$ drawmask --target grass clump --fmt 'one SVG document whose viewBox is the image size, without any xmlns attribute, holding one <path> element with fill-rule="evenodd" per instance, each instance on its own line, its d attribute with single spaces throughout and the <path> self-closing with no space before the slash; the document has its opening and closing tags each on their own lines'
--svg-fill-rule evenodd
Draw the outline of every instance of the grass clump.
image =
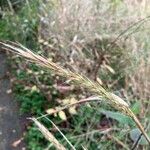
<svg viewBox="0 0 150 150">
<path fill-rule="evenodd" d="M 81 75 L 77 73 L 74 73 L 68 70 L 66 70 L 62 68 L 56 64 L 50 61 L 49 61 L 43 57 L 34 53 L 28 49 L 20 45 L 17 45 L 15 43 L 13 44 L 17 46 L 15 47 L 4 43 L 0 43 L 4 46 L 4 49 L 8 49 L 8 50 L 12 51 L 17 54 L 24 57 L 30 61 L 39 64 L 39 65 L 52 70 L 59 75 L 60 75 L 67 78 L 75 84 L 77 85 L 81 85 L 82 87 L 86 88 L 90 91 L 96 94 L 104 99 L 106 99 L 111 106 L 127 115 L 133 119 L 149 143 L 150 143 L 150 140 L 144 129 L 141 124 L 138 120 L 137 118 L 131 110 L 129 106 L 126 102 L 116 95 L 110 92 L 107 92 L 101 85 L 97 83 L 92 81 L 86 77 Z M 20 49 L 19 47 L 20 46 Z"/>
<path fill-rule="evenodd" d="M 68 144 L 61 135 L 59 131 L 52 127 L 50 121 L 44 122 L 48 118 L 54 122 L 65 135 L 70 142 L 78 149 L 113 149 L 115 150 L 119 148 L 130 149 L 137 140 L 133 138 L 132 132 L 131 128 L 136 128 L 134 123 L 129 116 L 137 121 L 132 112 L 128 108 L 128 104 L 131 110 L 137 115 L 143 125 L 147 126 L 149 115 L 149 95 L 148 91 L 149 87 L 149 32 L 147 28 L 149 25 L 149 4 L 144 0 L 140 2 L 122 1 L 102 1 L 90 0 L 56 1 L 31 1 L 24 3 L 23 7 L 18 7 L 10 12 L 10 7 L 3 7 L 3 14 L 0 23 L 0 39 L 5 40 L 17 41 L 37 52 L 36 54 L 19 45 L 14 43 L 9 43 L 11 47 L 15 48 L 24 49 L 21 53 L 31 56 L 32 61 L 38 60 L 38 65 L 32 64 L 19 58 L 15 55 L 11 58 L 13 88 L 18 100 L 19 100 L 22 113 L 29 113 L 41 121 L 64 147 L 69 148 Z M 29 124 L 26 141 L 30 150 L 47 148 L 52 149 L 53 147 L 40 133 L 35 131 L 36 127 Z M 148 149 L 148 144 L 142 145 L 140 141 L 137 146 L 141 149 Z M 46 67 L 52 67 L 50 71 L 39 66 L 39 64 Z M 111 106 L 115 106 L 119 111 L 115 112 Z M 49 59 L 42 59 L 41 55 L 45 56 Z M 74 86 L 70 85 L 71 81 L 74 84 L 80 86 Z M 128 115 L 127 117 L 120 112 L 122 112 Z M 125 101 L 123 101 L 118 97 L 122 97 Z M 91 97 L 93 92 L 96 96 Z M 109 101 L 110 105 L 104 103 Z M 135 134 L 139 136 L 140 131 Z M 70 78 L 66 82 L 65 78 Z M 70 113 L 70 107 L 73 113 Z M 58 75 L 54 74 L 55 71 Z"/>
</svg>

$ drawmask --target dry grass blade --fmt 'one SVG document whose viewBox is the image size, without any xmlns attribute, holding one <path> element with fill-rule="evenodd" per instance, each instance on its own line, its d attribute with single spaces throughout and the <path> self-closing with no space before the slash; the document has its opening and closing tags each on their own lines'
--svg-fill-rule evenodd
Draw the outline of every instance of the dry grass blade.
<svg viewBox="0 0 150 150">
<path fill-rule="evenodd" d="M 48 118 L 44 117 L 49 121 L 50 121 L 52 125 L 56 128 L 63 137 L 65 139 L 72 149 L 73 150 L 77 150 L 75 148 L 67 138 L 60 130 L 55 124 L 55 123 Z"/>
<path fill-rule="evenodd" d="M 52 144 L 53 142 L 53 146 L 54 145 L 56 149 L 61 150 L 66 150 L 66 149 L 63 145 L 59 143 L 57 139 L 55 138 L 51 132 L 49 132 L 49 130 L 42 125 L 36 118 L 31 118 L 31 120 L 33 120 L 35 124 L 36 124 L 38 128 L 47 140 L 51 142 Z"/>
<path fill-rule="evenodd" d="M 59 107 L 61 108 L 54 110 L 56 111 L 50 112 L 52 113 L 45 114 L 37 118 L 38 119 L 40 119 L 47 116 L 57 113 L 63 110 L 73 106 L 76 105 L 85 103 L 89 102 L 98 101 L 102 100 L 98 97 L 92 97 L 94 98 L 89 98 L 83 99 L 78 101 L 64 106 L 65 107 Z"/>
<path fill-rule="evenodd" d="M 89 79 L 85 76 L 81 75 L 77 73 L 72 72 L 61 67 L 55 63 L 54 63 L 39 55 L 34 53 L 30 50 L 19 44 L 12 43 L 11 45 L 0 42 L 1 43 L 3 48 L 16 53 L 21 56 L 25 57 L 28 60 L 32 62 L 34 62 L 48 69 L 52 70 L 57 74 L 66 78 L 72 81 L 75 85 L 84 87 L 85 88 L 89 91 L 93 93 L 103 97 L 111 106 L 123 113 L 131 117 L 137 125 L 149 143 L 150 145 L 150 139 L 144 130 L 144 129 L 139 121 L 132 111 L 130 109 L 129 105 L 122 99 L 116 95 L 105 90 L 98 82 L 94 82 Z M 16 46 L 13 46 L 14 45 Z"/>
</svg>

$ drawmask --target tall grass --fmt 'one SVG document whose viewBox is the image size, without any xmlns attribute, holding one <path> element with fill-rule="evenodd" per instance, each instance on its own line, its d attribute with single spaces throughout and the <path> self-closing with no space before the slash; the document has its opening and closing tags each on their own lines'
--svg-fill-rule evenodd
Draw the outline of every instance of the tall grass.
<svg viewBox="0 0 150 150">
<path fill-rule="evenodd" d="M 82 72 L 92 79 L 96 80 L 97 77 L 104 75 L 104 82 L 108 84 L 115 82 L 108 79 L 111 73 L 108 73 L 108 77 L 105 81 L 106 68 L 105 64 L 113 68 L 118 76 L 118 80 L 121 78 L 125 78 L 125 83 L 126 91 L 130 89 L 132 90 L 134 96 L 142 100 L 149 99 L 149 94 L 148 94 L 150 82 L 148 76 L 150 69 L 149 65 L 150 55 L 149 50 L 150 46 L 148 42 L 150 39 L 148 35 L 150 34 L 148 28 L 150 24 L 149 18 L 150 14 L 150 4 L 148 0 L 127 0 L 123 1 L 119 0 L 115 1 L 111 0 L 60 0 L 56 1 L 47 1 L 46 3 L 40 2 L 40 9 L 39 14 L 40 18 L 39 33 L 39 42 L 47 47 L 45 49 L 50 56 L 53 52 L 55 55 L 54 60 L 61 63 L 64 66 L 70 68 L 71 64 L 75 70 L 79 72 Z M 113 47 L 109 46 L 113 42 Z M 129 28 L 133 24 L 135 25 L 131 28 Z M 135 22 L 139 22 L 136 25 Z"/>
<path fill-rule="evenodd" d="M 28 50 L 24 47 L 14 44 L 3 46 L 6 48 L 14 49 L 18 48 L 26 51 L 21 51 L 21 53 L 29 57 L 26 59 L 32 59 L 41 65 L 52 69 L 56 73 L 70 80 L 78 86 L 87 88 L 87 93 L 84 95 L 93 94 L 98 94 L 97 99 L 101 95 L 104 100 L 121 112 L 125 113 L 136 121 L 139 127 L 143 130 L 139 122 L 134 115 L 129 109 L 130 105 L 134 103 L 135 98 L 142 105 L 138 115 L 140 119 L 144 118 L 145 123 L 148 116 L 150 103 L 149 102 L 150 96 L 149 92 L 150 88 L 150 80 L 149 76 L 150 70 L 150 56 L 149 31 L 150 23 L 149 19 L 150 11 L 150 5 L 149 0 L 100 0 L 54 0 L 38 1 L 30 0 L 28 3 L 27 7 L 24 7 L 19 16 L 14 13 L 8 19 L 6 13 L 4 16 L 5 22 L 1 29 L 3 35 L 4 34 L 5 39 L 15 40 L 27 45 L 32 49 L 38 49 L 35 45 L 35 38 L 38 37 L 46 56 L 52 58 L 53 62 L 47 62 L 47 59 L 44 59 Z M 127 103 L 114 94 L 109 92 L 108 88 L 119 92 L 123 89 L 123 94 L 129 103 Z M 61 64 L 61 67 L 53 63 Z M 61 108 L 64 109 L 72 105 L 67 106 Z M 38 15 L 40 19 L 40 24 L 38 21 Z M 95 118 L 95 121 L 100 120 Z M 31 1 L 33 5 L 31 8 Z M 61 110 L 58 109 L 56 112 Z M 82 75 L 83 73 L 86 77 Z M 99 83 L 93 81 L 98 81 Z"/>
<path fill-rule="evenodd" d="M 79 86 L 81 86 L 85 88 L 89 91 L 93 93 L 103 97 L 103 99 L 107 102 L 113 107 L 117 110 L 118 110 L 128 116 L 131 117 L 138 127 L 149 143 L 150 145 L 150 139 L 144 130 L 143 126 L 141 124 L 137 118 L 131 110 L 128 104 L 122 99 L 116 95 L 105 90 L 98 82 L 94 82 L 87 78 L 87 77 L 63 68 L 55 63 L 54 63 L 39 55 L 34 53 L 30 50 L 26 48 L 21 45 L 15 43 L 9 44 L 1 43 L 3 49 L 11 51 L 21 56 L 22 56 L 28 60 L 53 71 L 57 74 L 66 78 L 76 85 Z"/>
</svg>

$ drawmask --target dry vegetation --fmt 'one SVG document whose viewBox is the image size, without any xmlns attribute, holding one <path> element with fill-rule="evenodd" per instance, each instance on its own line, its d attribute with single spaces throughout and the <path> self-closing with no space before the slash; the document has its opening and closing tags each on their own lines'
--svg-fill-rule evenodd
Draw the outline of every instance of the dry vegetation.
<svg viewBox="0 0 150 150">
<path fill-rule="evenodd" d="M 149 138 L 133 113 L 133 111 L 146 129 L 146 131 L 149 135 L 149 126 L 150 92 L 150 43 L 150 5 L 149 0 L 58 0 L 52 0 L 38 1 L 38 4 L 38 22 L 36 30 L 32 35 L 36 34 L 36 43 L 39 47 L 30 46 L 34 49 L 37 49 L 37 52 L 47 57 L 48 59 L 36 54 L 19 44 L 11 43 L 11 45 L 3 44 L 5 48 L 10 49 L 20 55 L 25 57 L 29 60 L 47 68 L 52 69 L 57 75 L 48 72 L 44 70 L 38 69 L 34 66 L 30 67 L 29 62 L 23 62 L 15 55 L 12 60 L 18 59 L 14 67 L 17 71 L 17 76 L 24 69 L 29 79 L 25 80 L 15 79 L 13 82 L 25 85 L 25 90 L 35 91 L 43 94 L 47 101 L 47 106 L 44 105 L 42 113 L 48 113 L 45 115 L 39 116 L 40 113 L 35 113 L 37 108 L 33 104 L 34 111 L 30 113 L 37 115 L 38 119 L 48 119 L 49 115 L 59 128 L 58 132 L 61 136 L 61 128 L 67 136 L 60 138 L 55 130 L 49 125 L 42 120 L 48 129 L 50 127 L 50 133 L 38 120 L 33 119 L 44 135 L 51 142 L 56 146 L 60 144 L 63 148 L 68 147 L 64 140 L 66 138 L 74 144 L 73 149 L 97 149 L 99 148 L 116 150 L 118 146 L 125 149 L 136 148 L 148 150 L 150 145 L 140 143 L 137 138 L 132 137 L 130 130 L 135 127 L 132 125 L 130 126 L 128 121 L 123 122 L 124 115 L 121 121 L 115 118 L 121 117 L 112 115 L 114 110 L 110 107 L 105 105 L 105 103 L 98 103 L 99 99 L 105 100 L 109 102 L 111 106 L 130 117 L 134 120 L 149 142 Z M 30 15 L 29 20 L 25 20 L 24 26 L 33 21 Z M 30 14 L 33 12 L 29 1 L 27 4 Z M 49 135 L 54 138 L 49 139 L 45 133 L 46 129 Z M 72 86 L 70 81 L 79 87 Z M 94 137 L 95 131 L 98 137 Z M 29 149 L 34 150 L 31 145 Z M 114 120 L 120 121 L 117 124 Z M 142 134 L 139 131 L 138 137 Z M 58 120 L 58 115 L 62 119 Z M 97 134 L 103 132 L 101 136 Z M 115 96 L 111 94 L 115 92 Z M 50 134 L 54 134 L 55 138 Z M 47 148 L 51 149 L 51 145 Z M 82 106 L 83 102 L 86 105 Z M 120 122 L 124 123 L 123 126 Z M 32 75 L 33 79 L 30 79 Z"/>
<path fill-rule="evenodd" d="M 125 77 L 126 83 L 125 82 L 126 90 L 132 88 L 134 95 L 138 96 L 142 99 L 148 98 L 148 93 L 149 81 L 148 77 L 149 69 L 149 58 L 150 56 L 148 40 L 149 42 L 149 34 L 148 27 L 150 26 L 149 17 L 148 18 L 150 6 L 147 0 L 138 1 L 136 0 L 132 1 L 128 0 L 123 1 L 112 1 L 82 0 L 77 0 L 69 1 L 62 0 L 58 1 L 49 1 L 40 5 L 40 17 L 39 38 L 39 42 L 47 46 L 43 49 L 50 55 L 54 55 L 53 60 L 67 67 L 73 68 L 76 72 L 82 72 L 95 80 L 100 77 L 102 79 L 106 75 L 111 76 L 116 73 L 120 78 Z M 108 85 L 112 86 L 118 82 L 107 78 L 102 81 Z M 135 23 L 135 26 L 131 25 Z"/>
</svg>

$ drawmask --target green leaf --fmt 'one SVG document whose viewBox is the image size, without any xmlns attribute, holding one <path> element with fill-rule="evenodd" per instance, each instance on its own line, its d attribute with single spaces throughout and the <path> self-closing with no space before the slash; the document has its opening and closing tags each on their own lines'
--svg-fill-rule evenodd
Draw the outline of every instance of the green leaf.
<svg viewBox="0 0 150 150">
<path fill-rule="evenodd" d="M 134 125 L 134 123 L 131 118 L 122 114 L 118 112 L 109 111 L 105 110 L 101 110 L 100 112 L 104 114 L 104 116 L 105 114 L 107 118 L 110 118 L 115 120 L 122 124 Z"/>
<path fill-rule="evenodd" d="M 130 131 L 130 136 L 133 141 L 136 142 L 141 134 L 141 132 L 138 128 L 134 128 L 134 129 Z M 148 145 L 148 143 L 144 136 L 143 135 L 139 141 L 139 144 L 142 145 Z"/>
<path fill-rule="evenodd" d="M 139 114 L 141 109 L 140 110 L 141 106 L 141 103 L 138 101 L 134 103 L 131 109 L 135 115 Z"/>
</svg>

